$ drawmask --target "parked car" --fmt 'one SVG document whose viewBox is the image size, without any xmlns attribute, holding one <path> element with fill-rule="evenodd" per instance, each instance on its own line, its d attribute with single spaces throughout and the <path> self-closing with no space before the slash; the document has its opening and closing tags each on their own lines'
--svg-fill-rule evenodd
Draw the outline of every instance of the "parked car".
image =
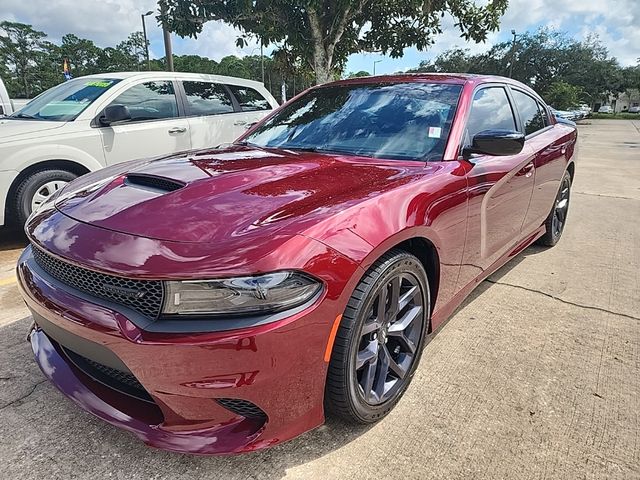
<svg viewBox="0 0 640 480">
<path fill-rule="evenodd" d="M 233 141 L 251 125 L 270 113 L 277 103 L 262 84 L 244 79 L 199 74 L 154 72 L 112 73 L 82 77 L 61 84 L 42 94 L 20 110 L 0 120 L 0 226 L 8 221 L 22 225 L 31 212 L 56 191 L 78 176 L 114 164 L 146 156 L 159 156 Z"/>
<path fill-rule="evenodd" d="M 611 106 L 607 105 L 604 105 L 599 108 L 598 113 L 610 114 L 614 113 L 613 109 Z"/>
<path fill-rule="evenodd" d="M 591 107 L 588 105 L 583 103 L 583 104 L 578 105 L 577 109 L 581 111 L 584 115 L 585 117 L 590 115 L 592 111 Z"/>
<path fill-rule="evenodd" d="M 629 107 L 628 113 L 640 113 L 640 105 L 636 105 Z"/>
<path fill-rule="evenodd" d="M 552 108 L 551 110 L 553 114 L 556 118 L 560 118 L 572 121 L 578 120 L 580 118 L 579 114 L 575 111 L 557 110 Z"/>
<path fill-rule="evenodd" d="M 16 110 L 21 108 L 30 101 L 27 99 L 11 99 L 2 78 L 0 78 L 0 118 L 11 114 Z"/>
<path fill-rule="evenodd" d="M 44 375 L 81 408 L 140 437 L 147 444 L 173 451 L 207 454 L 247 452 L 275 445 L 321 424 L 329 412 L 353 423 L 374 423 L 389 413 L 409 386 L 426 343 L 465 298 L 486 277 L 535 241 L 551 247 L 559 241 L 566 223 L 576 159 L 577 129 L 556 121 L 541 98 L 525 85 L 503 77 L 424 74 L 361 78 L 323 85 L 307 91 L 255 126 L 231 147 L 186 152 L 160 159 L 135 161 L 89 174 L 58 190 L 25 225 L 30 242 L 17 266 L 19 286 L 36 323 L 27 336 Z"/>
</svg>

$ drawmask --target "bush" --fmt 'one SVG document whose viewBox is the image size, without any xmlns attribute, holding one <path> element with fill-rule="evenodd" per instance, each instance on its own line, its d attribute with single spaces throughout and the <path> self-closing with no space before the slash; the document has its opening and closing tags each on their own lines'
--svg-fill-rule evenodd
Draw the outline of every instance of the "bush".
<svg viewBox="0 0 640 480">
<path fill-rule="evenodd" d="M 628 113 L 607 114 L 601 113 L 594 113 L 589 117 L 592 119 L 617 119 L 636 120 L 640 120 L 640 114 Z"/>
</svg>

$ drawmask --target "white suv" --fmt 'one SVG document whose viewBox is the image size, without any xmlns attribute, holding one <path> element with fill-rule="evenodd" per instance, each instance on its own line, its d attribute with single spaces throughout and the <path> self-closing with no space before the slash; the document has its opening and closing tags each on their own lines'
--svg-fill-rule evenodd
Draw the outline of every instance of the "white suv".
<svg viewBox="0 0 640 480">
<path fill-rule="evenodd" d="M 77 78 L 61 84 L 41 94 L 20 110 L 0 120 L 0 225 L 10 222 L 22 225 L 30 213 L 58 189 L 79 175 L 123 161 L 215 146 L 235 140 L 251 125 L 264 117 L 277 107 L 277 102 L 261 83 L 237 78 L 197 74 L 166 72 L 138 72 L 134 73 L 108 73 Z"/>
</svg>

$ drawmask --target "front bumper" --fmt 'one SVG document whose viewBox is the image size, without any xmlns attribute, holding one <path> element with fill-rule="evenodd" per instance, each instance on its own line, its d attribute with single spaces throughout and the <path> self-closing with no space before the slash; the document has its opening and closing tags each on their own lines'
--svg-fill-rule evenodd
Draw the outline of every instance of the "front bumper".
<svg viewBox="0 0 640 480">
<path fill-rule="evenodd" d="M 292 438 L 323 423 L 323 398 L 327 364 L 323 360 L 329 331 L 339 300 L 325 297 L 304 311 L 281 321 L 235 331 L 196 334 L 162 334 L 143 331 L 118 312 L 98 304 L 90 303 L 61 287 L 35 264 L 29 247 L 18 262 L 18 284 L 36 323 L 29 336 L 36 360 L 46 377 L 64 394 L 82 408 L 110 423 L 134 434 L 150 446 L 179 452 L 199 454 L 229 454 L 257 450 Z M 77 345 L 84 345 L 79 354 L 92 357 L 92 352 L 108 351 L 116 367 L 123 365 L 145 389 L 152 401 L 146 402 L 105 385 L 72 362 L 65 349 L 75 350 Z M 267 415 L 262 419 L 243 416 L 224 407 L 218 399 L 235 399 L 250 402 Z"/>
</svg>

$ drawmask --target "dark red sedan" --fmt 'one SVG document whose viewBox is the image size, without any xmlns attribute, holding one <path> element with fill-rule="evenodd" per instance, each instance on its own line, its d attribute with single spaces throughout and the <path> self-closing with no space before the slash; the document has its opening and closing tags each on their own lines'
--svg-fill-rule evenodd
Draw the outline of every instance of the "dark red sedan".
<svg viewBox="0 0 640 480">
<path fill-rule="evenodd" d="M 541 98 L 526 86 L 504 78 L 456 75 L 404 75 L 360 79 L 329 84 L 306 91 L 256 126 L 232 146 L 119 165 L 83 177 L 70 184 L 29 219 L 26 228 L 31 243 L 18 262 L 19 284 L 35 321 L 29 336 L 35 357 L 45 375 L 76 404 L 108 422 L 132 432 L 149 445 L 174 451 L 209 454 L 245 452 L 271 446 L 322 424 L 327 410 L 351 422 L 370 423 L 385 417 L 407 389 L 428 339 L 478 283 L 534 241 L 551 247 L 559 240 L 566 222 L 578 135 L 574 126 L 558 123 Z"/>
</svg>

